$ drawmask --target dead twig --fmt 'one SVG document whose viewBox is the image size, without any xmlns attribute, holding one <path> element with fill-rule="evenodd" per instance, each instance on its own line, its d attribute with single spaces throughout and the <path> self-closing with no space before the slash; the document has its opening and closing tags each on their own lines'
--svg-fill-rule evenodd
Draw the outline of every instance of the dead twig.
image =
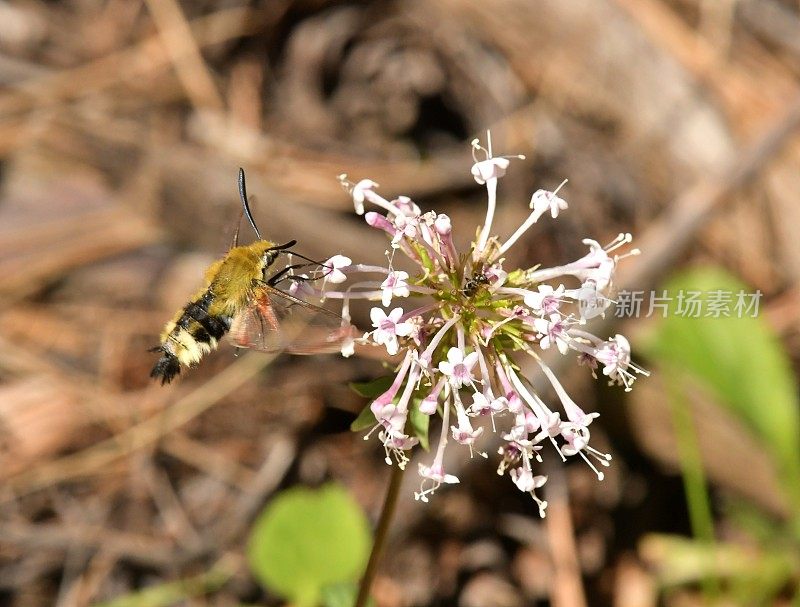
<svg viewBox="0 0 800 607">
<path fill-rule="evenodd" d="M 270 450 L 262 465 L 258 471 L 251 485 L 239 498 L 234 506 L 215 528 L 212 537 L 215 544 L 221 546 L 225 546 L 239 536 L 249 524 L 266 499 L 278 486 L 295 459 L 296 445 L 294 441 L 287 437 L 271 437 L 270 442 Z"/>
<path fill-rule="evenodd" d="M 548 478 L 547 489 L 548 507 L 545 521 L 550 555 L 553 566 L 553 575 L 550 586 L 550 594 L 554 607 L 585 607 L 587 604 L 582 581 L 580 565 L 578 561 L 574 529 L 569 504 L 569 497 L 564 468 L 560 461 L 555 462 L 550 458 L 545 461 L 545 470 Z"/>
<path fill-rule="evenodd" d="M 70 523 L 66 525 L 50 523 L 37 524 L 16 523 L 0 523 L 0 541 L 24 546 L 29 550 L 55 549 L 66 550 L 77 545 L 92 550 L 102 549 L 109 554 L 121 556 L 146 565 L 162 567 L 171 565 L 176 560 L 173 543 L 159 538 L 133 533 L 116 531 L 99 526 Z"/>
<path fill-rule="evenodd" d="M 9 478 L 5 483 L 12 493 L 19 496 L 65 480 L 89 476 L 111 463 L 153 443 L 171 431 L 190 421 L 249 380 L 269 364 L 276 356 L 260 353 L 246 355 L 204 384 L 179 400 L 171 407 L 136 425 L 106 440 L 75 454 L 42 465 Z"/>
<path fill-rule="evenodd" d="M 225 109 L 225 104 L 214 81 L 213 77 L 200 52 L 198 44 L 180 6 L 173 0 L 144 0 L 158 28 L 164 45 L 175 68 L 176 74 L 191 101 L 197 110 L 213 110 L 222 113 Z"/>
<path fill-rule="evenodd" d="M 72 69 L 49 72 L 43 76 L 16 83 L 13 91 L 0 96 L 0 115 L 5 116 L 28 111 L 39 106 L 57 104 L 68 100 L 86 96 L 120 83 L 146 81 L 153 78 L 155 73 L 168 67 L 171 60 L 162 44 L 162 37 L 170 38 L 176 33 L 171 29 L 153 36 L 138 44 Z M 203 46 L 218 44 L 237 37 L 246 36 L 260 30 L 264 24 L 264 13 L 247 8 L 236 7 L 227 9 L 193 20 L 190 24 L 191 33 L 198 45 Z"/>
</svg>

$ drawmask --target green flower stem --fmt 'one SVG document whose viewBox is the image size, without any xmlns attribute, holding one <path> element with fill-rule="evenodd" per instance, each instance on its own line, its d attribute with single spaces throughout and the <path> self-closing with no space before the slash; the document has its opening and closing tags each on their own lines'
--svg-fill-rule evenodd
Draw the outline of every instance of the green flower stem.
<svg viewBox="0 0 800 607">
<path fill-rule="evenodd" d="M 715 541 L 713 516 L 694 424 L 688 400 L 680 386 L 681 378 L 676 371 L 664 373 L 668 389 L 668 401 L 670 402 L 672 417 L 691 527 L 694 536 L 712 549 Z M 703 588 L 707 599 L 712 600 L 719 595 L 719 583 L 714 573 L 711 573 L 703 579 Z"/>
<path fill-rule="evenodd" d="M 363 576 L 360 582 L 356 601 L 354 607 L 365 607 L 369 598 L 370 589 L 377 570 L 383 549 L 385 545 L 392 519 L 396 510 L 397 500 L 402 482 L 404 469 L 394 464 L 387 491 L 379 518 L 372 550 Z"/>
</svg>

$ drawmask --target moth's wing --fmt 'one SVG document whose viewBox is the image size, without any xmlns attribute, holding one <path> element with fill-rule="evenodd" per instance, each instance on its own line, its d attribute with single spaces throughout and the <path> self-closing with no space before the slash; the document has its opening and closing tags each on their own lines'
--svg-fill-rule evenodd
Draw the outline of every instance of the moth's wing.
<svg viewBox="0 0 800 607">
<path fill-rule="evenodd" d="M 262 285 L 256 291 L 249 305 L 233 319 L 230 331 L 230 339 L 235 347 L 254 349 L 267 352 L 286 351 L 296 354 L 314 354 L 339 351 L 342 343 L 349 335 L 348 327 L 342 329 L 342 319 L 337 314 L 318 306 L 314 305 L 267 285 Z"/>
<path fill-rule="evenodd" d="M 280 320 L 280 330 L 283 340 L 283 349 L 294 354 L 315 354 L 340 351 L 343 343 L 350 335 L 350 326 L 337 314 L 325 308 L 309 303 L 287 293 L 271 287 L 267 287 L 269 299 Z"/>
<path fill-rule="evenodd" d="M 237 347 L 272 352 L 283 349 L 284 339 L 281 329 L 279 315 L 273 305 L 267 292 L 262 289 L 258 289 L 248 304 L 237 314 L 233 317 L 228 335 L 230 342 Z"/>
</svg>

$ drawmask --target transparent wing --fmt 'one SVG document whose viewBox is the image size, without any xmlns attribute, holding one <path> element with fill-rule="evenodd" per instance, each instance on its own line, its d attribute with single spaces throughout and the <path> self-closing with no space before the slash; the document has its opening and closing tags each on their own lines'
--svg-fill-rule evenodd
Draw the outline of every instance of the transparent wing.
<svg viewBox="0 0 800 607">
<path fill-rule="evenodd" d="M 289 294 L 267 285 L 263 285 L 256 290 L 249 305 L 239 314 L 233 318 L 229 334 L 230 341 L 236 347 L 253 349 L 267 352 L 286 351 L 296 354 L 314 354 L 338 351 L 347 334 L 342 328 L 342 319 L 335 313 L 297 298 Z"/>
</svg>

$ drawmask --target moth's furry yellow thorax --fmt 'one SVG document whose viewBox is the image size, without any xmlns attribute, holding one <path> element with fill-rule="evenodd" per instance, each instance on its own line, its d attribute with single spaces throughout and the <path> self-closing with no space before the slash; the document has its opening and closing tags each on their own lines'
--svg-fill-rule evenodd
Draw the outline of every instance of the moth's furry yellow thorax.
<svg viewBox="0 0 800 607">
<path fill-rule="evenodd" d="M 245 306 L 251 297 L 254 284 L 262 280 L 266 264 L 265 258 L 268 250 L 274 247 L 274 243 L 262 240 L 245 246 L 236 247 L 230 250 L 225 257 L 211 266 L 206 273 L 208 288 L 214 293 L 214 301 L 209 312 L 231 316 Z"/>
</svg>

